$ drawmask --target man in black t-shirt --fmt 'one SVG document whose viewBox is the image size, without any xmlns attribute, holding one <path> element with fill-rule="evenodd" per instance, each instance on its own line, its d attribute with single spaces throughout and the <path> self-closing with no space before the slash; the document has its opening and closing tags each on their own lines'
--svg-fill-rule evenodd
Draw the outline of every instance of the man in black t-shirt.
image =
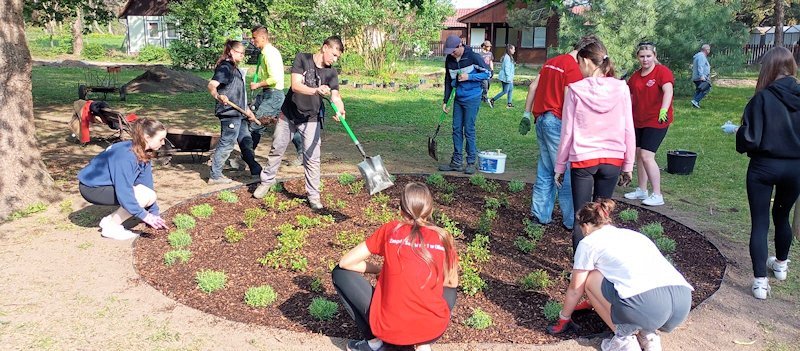
<svg viewBox="0 0 800 351">
<path fill-rule="evenodd" d="M 320 177 L 320 154 L 321 134 L 320 112 L 323 105 L 323 97 L 329 97 L 339 112 L 332 118 L 337 121 L 345 116 L 344 104 L 339 93 L 338 73 L 330 66 L 336 62 L 345 49 L 339 36 L 331 36 L 325 40 L 318 53 L 300 53 L 295 57 L 291 70 L 291 86 L 282 107 L 273 137 L 273 143 L 268 158 L 268 164 L 261 173 L 261 183 L 253 193 L 255 198 L 263 198 L 274 183 L 282 156 L 295 132 L 299 132 L 303 137 L 303 163 L 305 171 L 305 183 L 310 207 L 315 210 L 323 209 L 319 191 Z"/>
</svg>

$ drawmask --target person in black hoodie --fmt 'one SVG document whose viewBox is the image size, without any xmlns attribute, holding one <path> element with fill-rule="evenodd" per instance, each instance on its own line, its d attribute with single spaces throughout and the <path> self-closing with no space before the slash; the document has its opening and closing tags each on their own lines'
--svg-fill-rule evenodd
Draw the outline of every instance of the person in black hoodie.
<svg viewBox="0 0 800 351">
<path fill-rule="evenodd" d="M 764 55 L 755 94 L 744 109 L 741 128 L 728 124 L 722 128 L 729 133 L 736 133 L 736 152 L 747 154 L 750 159 L 746 177 L 746 185 L 751 218 L 750 253 L 754 272 L 753 295 L 759 299 L 766 299 L 770 289 L 767 277 L 767 269 L 772 270 L 777 280 L 786 280 L 788 268 L 788 256 L 792 240 L 792 233 L 789 221 L 790 211 L 800 192 L 800 137 L 800 85 L 796 77 L 797 65 L 791 52 L 784 47 L 775 47 Z M 772 217 L 775 228 L 775 246 L 776 256 L 768 257 L 768 239 L 770 202 L 775 189 Z"/>
</svg>

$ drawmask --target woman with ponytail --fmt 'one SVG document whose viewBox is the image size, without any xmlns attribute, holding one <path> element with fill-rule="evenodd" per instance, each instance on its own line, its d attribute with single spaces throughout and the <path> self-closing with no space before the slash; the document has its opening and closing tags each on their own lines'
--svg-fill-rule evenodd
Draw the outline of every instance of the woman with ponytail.
<svg viewBox="0 0 800 351">
<path fill-rule="evenodd" d="M 451 311 L 455 303 L 458 280 L 457 257 L 453 238 L 449 233 L 433 224 L 431 218 L 433 203 L 431 192 L 425 184 L 413 182 L 405 186 L 401 200 L 402 220 L 395 220 L 383 225 L 364 241 L 344 255 L 332 273 L 333 284 L 346 309 L 355 322 L 364 340 L 348 342 L 347 351 L 376 351 L 384 349 L 384 343 L 405 346 L 414 346 L 416 350 L 429 351 L 430 345 L 444 333 L 449 323 Z M 372 286 L 361 273 L 379 274 L 376 287 Z M 383 265 L 379 266 L 366 260 L 373 254 L 383 257 Z"/>
<path fill-rule="evenodd" d="M 600 350 L 661 350 L 660 338 L 655 331 L 670 332 L 687 318 L 692 303 L 691 294 L 693 288 L 685 279 L 664 257 L 652 241 L 641 233 L 612 226 L 611 216 L 616 204 L 607 198 L 584 204 L 577 214 L 576 223 L 586 236 L 580 243 L 575 254 L 571 279 L 557 324 L 548 327 L 547 331 L 552 334 L 564 333 L 574 327 L 570 317 L 574 311 L 593 308 L 615 334 L 612 338 L 603 340 Z M 584 294 L 589 300 L 578 303 Z"/>
<path fill-rule="evenodd" d="M 156 151 L 164 145 L 167 129 L 159 122 L 150 118 L 141 118 L 132 124 L 131 132 L 132 140 L 115 143 L 95 157 L 78 174 L 79 190 L 84 199 L 92 204 L 108 206 L 120 206 L 117 210 L 101 220 L 99 224 L 102 237 L 120 240 L 126 240 L 134 238 L 139 235 L 124 228 L 121 224 L 133 215 L 155 229 L 166 229 L 167 225 L 160 216 L 154 189 L 151 159 L 155 157 Z"/>
<path fill-rule="evenodd" d="M 578 64 L 584 79 L 568 85 L 563 108 L 561 136 L 555 164 L 555 174 L 556 184 L 560 185 L 569 162 L 573 207 L 579 209 L 586 203 L 602 198 L 611 198 L 621 172 L 624 179 L 630 179 L 635 155 L 635 138 L 631 106 L 630 92 L 625 82 L 614 77 L 614 67 L 603 44 L 598 40 L 582 46 L 577 53 Z M 573 227 L 572 241 L 574 250 L 578 244 L 583 236 L 578 225 Z"/>
</svg>

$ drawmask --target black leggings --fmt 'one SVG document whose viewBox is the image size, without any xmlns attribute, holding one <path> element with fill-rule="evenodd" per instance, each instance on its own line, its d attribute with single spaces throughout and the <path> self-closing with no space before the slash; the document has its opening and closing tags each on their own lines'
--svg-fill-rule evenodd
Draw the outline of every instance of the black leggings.
<svg viewBox="0 0 800 351">
<path fill-rule="evenodd" d="M 792 234 L 789 219 L 790 211 L 800 192 L 800 159 L 751 158 L 747 171 L 746 184 L 749 205 L 751 216 L 751 234 L 749 248 L 755 277 L 767 277 L 766 261 L 768 256 L 768 238 L 770 201 L 774 187 L 775 191 L 774 202 L 772 208 L 772 219 L 775 226 L 775 252 L 778 260 L 787 260 L 792 240 Z"/>
<path fill-rule="evenodd" d="M 600 198 L 611 198 L 621 171 L 621 167 L 607 164 L 601 164 L 596 166 L 585 168 L 571 168 L 571 184 L 573 204 L 574 211 L 576 215 L 585 204 Z M 578 244 L 584 236 L 577 221 L 573 227 L 572 241 L 573 247 L 573 252 L 575 252 Z"/>
<path fill-rule="evenodd" d="M 341 268 L 337 265 L 332 272 L 332 278 L 333 284 L 345 308 L 356 324 L 364 339 L 369 340 L 375 338 L 369 325 L 369 310 L 374 290 L 374 288 L 366 279 L 362 273 L 346 270 Z M 445 287 L 443 296 L 452 312 L 456 299 L 456 289 Z M 430 341 L 419 343 L 422 344 L 432 343 L 439 338 Z"/>
</svg>

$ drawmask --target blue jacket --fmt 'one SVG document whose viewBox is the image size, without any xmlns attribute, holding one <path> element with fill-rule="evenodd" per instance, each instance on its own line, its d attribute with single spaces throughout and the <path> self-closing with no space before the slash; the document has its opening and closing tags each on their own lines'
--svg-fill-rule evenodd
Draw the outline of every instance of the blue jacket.
<svg viewBox="0 0 800 351">
<path fill-rule="evenodd" d="M 694 55 L 693 59 L 692 70 L 692 80 L 695 81 L 702 80 L 703 77 L 706 80 L 708 80 L 710 75 L 710 65 L 705 54 L 703 52 L 699 52 Z"/>
<path fill-rule="evenodd" d="M 501 71 L 497 79 L 502 82 L 509 83 L 513 83 L 515 72 L 515 66 L 513 61 L 510 55 L 507 54 L 503 56 L 502 61 Z"/>
<path fill-rule="evenodd" d="M 144 219 L 148 212 L 139 205 L 135 197 L 133 187 L 140 184 L 154 190 L 151 162 L 139 162 L 132 150 L 132 141 L 124 141 L 112 145 L 91 160 L 78 174 L 78 180 L 87 187 L 113 186 L 117 200 L 124 209 L 139 219 Z M 159 215 L 159 209 L 155 202 L 149 209 L 150 214 Z"/>
<path fill-rule="evenodd" d="M 453 55 L 447 55 L 445 61 L 445 66 L 444 103 L 448 102 L 454 86 L 456 89 L 456 100 L 460 102 L 464 102 L 480 98 L 482 94 L 482 88 L 481 81 L 488 79 L 490 75 L 489 67 L 485 63 L 482 58 L 469 47 L 465 47 L 463 55 L 457 62 Z M 458 71 L 469 74 L 469 79 L 460 83 L 457 79 Z"/>
</svg>

